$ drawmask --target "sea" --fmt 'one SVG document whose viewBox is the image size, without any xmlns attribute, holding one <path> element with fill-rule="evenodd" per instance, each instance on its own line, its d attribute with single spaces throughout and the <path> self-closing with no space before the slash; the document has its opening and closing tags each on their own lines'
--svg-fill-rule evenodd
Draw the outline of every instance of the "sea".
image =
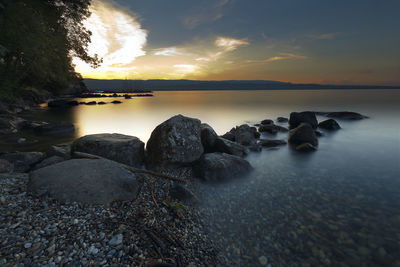
<svg viewBox="0 0 400 267">
<path fill-rule="evenodd" d="M 44 105 L 39 110 L 25 114 L 25 118 L 39 121 L 70 122 L 76 126 L 76 133 L 65 136 L 42 137 L 24 133 L 0 142 L 0 151 L 45 150 L 53 143 L 68 143 L 83 135 L 99 133 L 118 133 L 136 136 L 146 143 L 156 125 L 177 114 L 197 118 L 213 127 L 220 136 L 237 125 L 245 124 L 254 125 L 265 119 L 275 120 L 279 117 L 289 117 L 291 112 L 310 111 L 354 111 L 370 117 L 359 121 L 337 120 L 342 129 L 334 132 L 322 131 L 317 152 L 299 153 L 286 146 L 252 153 L 246 158 L 254 168 L 253 172 L 244 178 L 232 179 L 216 185 L 201 185 L 199 192 L 200 200 L 199 207 L 204 213 L 208 234 L 215 244 L 221 248 L 219 256 L 227 258 L 236 266 L 400 266 L 400 90 L 358 90 L 270 90 L 244 91 L 155 91 L 153 97 L 113 98 L 96 98 L 89 101 L 106 101 L 121 100 L 122 104 L 80 105 L 65 109 L 49 109 Z M 262 135 L 267 139 L 287 139 L 287 133 L 280 133 L 276 136 Z M 27 143 L 19 145 L 16 141 L 20 137 L 27 138 Z M 316 116 L 319 122 L 327 118 Z M 90 99 L 76 99 L 81 102 Z"/>
</svg>

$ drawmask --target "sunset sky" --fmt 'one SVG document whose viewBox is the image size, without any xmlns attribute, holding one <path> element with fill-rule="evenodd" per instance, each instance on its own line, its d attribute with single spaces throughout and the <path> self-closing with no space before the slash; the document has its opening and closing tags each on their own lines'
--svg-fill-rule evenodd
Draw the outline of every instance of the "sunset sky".
<svg viewBox="0 0 400 267">
<path fill-rule="evenodd" d="M 92 54 L 96 53 L 103 57 L 104 63 L 100 68 L 94 69 L 74 58 L 76 69 L 86 78 L 117 79 L 184 79 L 211 80 L 275 80 L 302 83 L 357 84 L 400 85 L 400 0 L 338 0 L 332 1 L 310 0 L 284 0 L 280 1 L 260 0 L 200 0 L 196 1 L 180 0 L 120 0 L 116 1 L 94 0 L 92 6 L 92 15 L 86 23 L 93 34 L 89 50 Z"/>
</svg>

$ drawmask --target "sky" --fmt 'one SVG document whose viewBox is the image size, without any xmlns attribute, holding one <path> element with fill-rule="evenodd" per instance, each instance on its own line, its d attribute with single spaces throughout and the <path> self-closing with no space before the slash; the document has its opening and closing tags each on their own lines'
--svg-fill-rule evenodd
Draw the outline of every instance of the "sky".
<svg viewBox="0 0 400 267">
<path fill-rule="evenodd" d="M 300 83 L 387 85 L 400 85 L 400 0 L 269 0 L 199 0 L 195 1 L 181 0 L 93 0 L 91 8 L 92 15 L 85 23 L 86 27 L 92 31 L 92 41 L 89 47 L 89 53 L 101 56 L 104 61 L 101 67 L 94 69 L 77 59 L 73 60 L 77 70 L 86 78 L 111 79 L 183 79 L 206 80 L 271 80 Z"/>
</svg>

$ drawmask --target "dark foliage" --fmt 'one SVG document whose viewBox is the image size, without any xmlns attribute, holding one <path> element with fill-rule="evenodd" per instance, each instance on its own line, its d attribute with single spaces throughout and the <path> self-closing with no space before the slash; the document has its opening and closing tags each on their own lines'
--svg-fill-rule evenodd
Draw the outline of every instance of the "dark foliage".
<svg viewBox="0 0 400 267">
<path fill-rule="evenodd" d="M 90 0 L 0 0 L 0 98 L 11 100 L 22 96 L 23 92 L 26 88 L 34 88 L 47 91 L 53 94 L 59 94 L 73 83 L 78 83 L 82 79 L 80 75 L 74 71 L 74 67 L 72 63 L 72 57 L 78 57 L 94 67 L 98 66 L 101 62 L 97 55 L 93 57 L 87 54 L 87 50 L 90 40 L 91 32 L 84 27 L 83 22 L 90 14 L 89 10 Z"/>
</svg>

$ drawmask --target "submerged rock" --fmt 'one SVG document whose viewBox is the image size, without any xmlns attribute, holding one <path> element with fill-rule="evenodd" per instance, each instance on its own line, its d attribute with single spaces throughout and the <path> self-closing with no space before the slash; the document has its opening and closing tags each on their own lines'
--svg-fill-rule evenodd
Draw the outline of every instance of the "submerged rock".
<svg viewBox="0 0 400 267">
<path fill-rule="evenodd" d="M 135 199 L 141 185 L 142 175 L 133 174 L 116 162 L 104 159 L 71 159 L 30 172 L 28 187 L 28 191 L 38 196 L 47 195 L 62 202 L 68 201 L 72 202 L 74 201 L 83 203 L 106 204 L 116 200 L 130 201 Z"/>
<path fill-rule="evenodd" d="M 115 104 L 119 104 L 123 102 L 116 100 L 112 101 L 111 103 Z"/>
<path fill-rule="evenodd" d="M 359 120 L 363 119 L 368 118 L 368 117 L 358 113 L 354 112 L 344 111 L 340 111 L 342 112 L 330 112 L 326 114 L 327 117 L 340 119 L 345 120 Z"/>
<path fill-rule="evenodd" d="M 290 115 L 289 124 L 291 129 L 298 127 L 301 123 L 308 123 L 312 128 L 316 129 L 318 125 L 318 121 L 317 120 L 314 112 L 308 111 L 304 111 L 306 112 L 292 112 Z"/>
<path fill-rule="evenodd" d="M 272 134 L 277 134 L 279 132 L 286 132 L 290 131 L 286 128 L 278 125 L 270 124 L 268 125 L 261 125 L 258 129 L 259 132 L 266 132 Z"/>
<path fill-rule="evenodd" d="M 336 130 L 341 129 L 340 125 L 333 119 L 330 119 L 323 121 L 318 124 L 318 127 L 323 129 L 330 130 Z"/>
<path fill-rule="evenodd" d="M 139 167 L 143 165 L 144 161 L 144 143 L 137 137 L 119 134 L 113 133 L 115 134 L 99 134 L 87 135 L 75 140 L 72 146 L 72 150 L 97 155 L 118 162 L 126 164 L 130 166 Z"/>
<path fill-rule="evenodd" d="M 194 168 L 196 176 L 206 181 L 219 181 L 234 178 L 249 173 L 253 169 L 249 162 L 245 160 L 240 157 L 223 153 L 216 152 L 214 153 L 204 154 Z"/>
<path fill-rule="evenodd" d="M 72 133 L 76 130 L 75 129 L 74 125 L 71 123 L 46 123 L 48 124 L 43 124 L 38 126 L 34 128 L 34 130 L 36 134 L 45 135 L 52 135 L 67 134 Z"/>
<path fill-rule="evenodd" d="M 295 147 L 295 150 L 299 152 L 312 152 L 317 150 L 317 147 L 309 143 L 304 143 Z"/>
<path fill-rule="evenodd" d="M 261 121 L 261 125 L 267 125 L 274 124 L 273 120 L 269 119 L 264 119 L 266 120 Z"/>
<path fill-rule="evenodd" d="M 277 120 L 277 122 L 282 123 L 288 122 L 290 120 L 288 118 L 282 117 L 278 117 Z"/>
<path fill-rule="evenodd" d="M 274 140 L 260 139 L 259 142 L 262 145 L 260 146 L 267 147 L 275 147 L 285 145 L 288 143 L 284 140 Z"/>
<path fill-rule="evenodd" d="M 98 103 L 95 101 L 89 101 L 91 102 L 86 102 L 86 105 L 95 105 Z"/>
<path fill-rule="evenodd" d="M 36 164 L 41 161 L 44 157 L 44 153 L 40 152 L 12 152 L 10 153 L 5 153 L 0 155 L 0 159 L 6 160 L 14 165 L 14 172 L 27 172 Z"/>
<path fill-rule="evenodd" d="M 249 152 L 248 148 L 235 142 L 225 139 L 221 137 L 218 137 L 215 143 L 216 150 L 217 152 L 221 152 L 242 157 L 246 156 Z"/>
<path fill-rule="evenodd" d="M 150 163 L 177 164 L 184 164 L 193 162 L 200 158 L 204 151 L 201 138 L 200 120 L 183 116 L 184 115 L 177 115 L 160 124 L 154 129 L 146 146 L 148 159 Z"/>
<path fill-rule="evenodd" d="M 299 145 L 305 143 L 309 143 L 313 145 L 313 146 L 317 146 L 318 144 L 318 140 L 313 128 L 310 124 L 306 123 L 301 123 L 298 127 L 291 130 L 289 136 L 289 140 L 288 138 L 289 143 L 296 145 Z"/>
</svg>

